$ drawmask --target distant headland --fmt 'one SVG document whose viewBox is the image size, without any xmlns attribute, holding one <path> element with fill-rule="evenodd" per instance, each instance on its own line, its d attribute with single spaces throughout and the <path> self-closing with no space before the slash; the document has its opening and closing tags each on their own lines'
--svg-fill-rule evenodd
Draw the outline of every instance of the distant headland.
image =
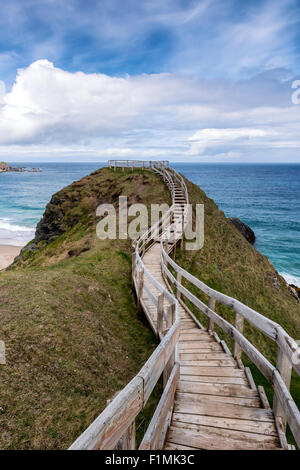
<svg viewBox="0 0 300 470">
<path fill-rule="evenodd" d="M 9 165 L 5 162 L 0 162 L 0 172 L 23 172 L 27 171 L 30 172 L 41 172 L 41 169 L 39 168 L 34 168 L 28 169 L 25 167 L 13 167 Z"/>
</svg>

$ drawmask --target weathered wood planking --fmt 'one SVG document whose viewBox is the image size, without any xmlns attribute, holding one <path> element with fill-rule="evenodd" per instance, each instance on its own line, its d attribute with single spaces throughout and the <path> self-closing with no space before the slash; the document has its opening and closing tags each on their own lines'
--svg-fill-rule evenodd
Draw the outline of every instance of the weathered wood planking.
<svg viewBox="0 0 300 470">
<path fill-rule="evenodd" d="M 140 445 L 139 450 L 150 450 L 158 448 L 158 444 L 160 440 L 162 431 L 168 414 L 170 410 L 173 405 L 175 393 L 179 376 L 179 365 L 175 364 L 172 371 L 167 384 L 165 388 L 162 396 L 151 421 Z"/>
<path fill-rule="evenodd" d="M 159 378 L 163 372 L 165 386 L 163 394 L 140 447 L 144 449 L 153 449 L 162 447 L 169 420 L 170 424 L 164 448 L 169 450 L 182 449 L 266 449 L 291 448 L 286 441 L 283 430 L 286 417 L 299 446 L 300 440 L 300 418 L 299 411 L 288 390 L 291 365 L 300 374 L 300 364 L 291 364 L 298 346 L 281 327 L 240 302 L 209 287 L 176 264 L 168 254 L 173 250 L 174 259 L 177 239 L 183 247 L 182 235 L 187 223 L 189 210 L 189 200 L 187 188 L 183 177 L 170 168 L 167 161 L 156 162 L 120 161 L 109 161 L 110 167 L 151 169 L 162 177 L 172 194 L 172 206 L 136 243 L 133 257 L 132 276 L 139 306 L 143 309 L 153 330 L 162 341 L 136 377 L 118 395 L 71 447 L 78 449 L 112 449 L 129 428 L 134 432 L 135 417 L 147 401 Z M 279 357 L 276 370 L 267 360 L 243 335 L 244 318 L 277 343 L 279 347 Z M 276 420 L 261 387 L 257 390 L 249 369 L 243 367 L 240 351 L 244 351 L 274 387 Z M 221 302 L 236 312 L 235 327 L 215 313 L 215 302 Z M 208 307 L 182 284 L 182 279 L 187 279 L 210 297 Z M 183 297 L 193 303 L 208 319 L 208 333 L 203 327 L 192 311 L 184 304 Z M 214 330 L 215 323 L 234 340 L 234 360 L 224 340 L 220 340 Z M 168 264 L 176 271 L 176 278 L 169 269 Z M 157 241 L 167 240 L 165 246 Z M 131 435 L 131 445 L 135 441 Z"/>
</svg>

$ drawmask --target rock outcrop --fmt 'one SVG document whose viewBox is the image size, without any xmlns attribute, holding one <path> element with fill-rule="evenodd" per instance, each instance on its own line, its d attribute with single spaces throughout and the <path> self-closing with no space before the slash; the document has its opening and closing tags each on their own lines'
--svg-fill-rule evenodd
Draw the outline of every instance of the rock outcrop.
<svg viewBox="0 0 300 470">
<path fill-rule="evenodd" d="M 0 162 L 0 172 L 26 172 L 24 171 L 33 172 L 40 172 L 42 171 L 38 168 L 35 168 L 27 169 L 24 167 L 13 167 L 9 165 L 5 162 Z"/>
<path fill-rule="evenodd" d="M 300 288 L 293 284 L 289 284 L 289 287 L 292 294 L 295 299 L 299 302 L 300 302 Z"/>
<path fill-rule="evenodd" d="M 254 232 L 248 225 L 243 222 L 238 218 L 229 218 L 228 220 L 235 226 L 246 239 L 249 243 L 253 245 L 255 243 L 256 237 Z"/>
</svg>

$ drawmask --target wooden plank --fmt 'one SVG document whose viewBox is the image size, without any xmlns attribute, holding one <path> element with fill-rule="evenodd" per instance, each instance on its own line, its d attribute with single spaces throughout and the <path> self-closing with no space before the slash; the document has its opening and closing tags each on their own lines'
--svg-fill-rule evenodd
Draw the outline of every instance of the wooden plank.
<svg viewBox="0 0 300 470">
<path fill-rule="evenodd" d="M 255 390 L 257 389 L 252 375 L 251 371 L 249 367 L 246 367 L 244 370 L 248 381 L 251 389 Z"/>
<path fill-rule="evenodd" d="M 285 354 L 292 365 L 295 371 L 300 375 L 300 361 L 295 359 L 299 359 L 299 346 L 294 339 L 290 337 L 287 333 L 282 327 L 278 325 L 277 332 L 277 343 L 280 350 Z"/>
<path fill-rule="evenodd" d="M 300 412 L 292 397 L 287 389 L 285 384 L 282 378 L 277 370 L 275 370 L 273 380 L 273 384 L 274 392 L 282 408 L 288 423 L 290 427 L 297 445 L 300 447 Z"/>
<path fill-rule="evenodd" d="M 257 443 L 250 442 L 246 440 L 242 440 L 226 438 L 216 435 L 207 436 L 205 432 L 196 432 L 186 431 L 182 429 L 172 428 L 172 426 L 169 430 L 167 437 L 168 442 L 179 443 L 182 445 L 190 445 L 199 449 L 208 450 L 254 450 L 261 449 L 265 450 L 276 449 L 276 445 L 272 443 L 261 443 L 259 447 Z"/>
<path fill-rule="evenodd" d="M 292 365 L 287 357 L 280 347 L 278 350 L 277 362 L 276 367 L 280 374 L 283 381 L 286 386 L 287 390 L 289 390 L 290 386 L 292 369 Z M 274 394 L 273 409 L 274 414 L 277 418 L 281 418 L 281 421 L 284 427 L 286 427 L 286 419 L 284 411 L 276 394 Z"/>
<path fill-rule="evenodd" d="M 180 351 L 189 350 L 200 350 L 198 351 L 205 349 L 207 350 L 222 351 L 222 347 L 217 343 L 216 344 L 213 340 L 212 342 L 203 341 L 193 342 L 195 341 L 188 342 L 184 342 L 180 341 L 178 346 Z"/>
<path fill-rule="evenodd" d="M 235 362 L 229 358 L 229 359 L 224 358 L 222 359 L 208 359 L 200 361 L 195 361 L 180 359 L 180 364 L 181 366 L 200 367 L 226 367 L 237 368 L 237 366 Z"/>
<path fill-rule="evenodd" d="M 164 298 L 164 294 L 160 294 L 158 297 L 157 308 L 157 333 L 159 334 L 162 332 L 163 328 L 163 308 Z"/>
<path fill-rule="evenodd" d="M 201 361 L 219 359 L 227 359 L 227 356 L 222 352 L 217 352 L 213 351 L 209 353 L 199 353 L 197 352 L 193 353 L 189 353 L 181 352 L 180 351 L 179 356 L 181 360 L 190 361 Z"/>
<path fill-rule="evenodd" d="M 179 364 L 175 364 L 171 373 L 169 379 L 153 416 L 139 448 L 139 450 L 154 450 L 158 448 L 158 443 L 161 437 L 161 434 L 170 409 L 173 404 L 176 387 L 179 376 Z"/>
<path fill-rule="evenodd" d="M 231 352 L 228 346 L 227 347 L 227 343 L 223 340 L 221 340 L 220 343 L 222 347 L 223 350 L 227 355 L 232 356 Z"/>
<path fill-rule="evenodd" d="M 172 428 L 183 429 L 188 430 L 194 432 L 200 432 L 212 437 L 213 439 L 215 436 L 233 439 L 237 439 L 241 441 L 247 440 L 249 442 L 257 443 L 256 444 L 259 449 L 259 443 L 268 443 L 280 448 L 280 444 L 279 440 L 276 435 L 265 434 L 250 432 L 239 430 L 216 427 L 196 424 L 173 421 L 172 424 Z"/>
<path fill-rule="evenodd" d="M 183 324 L 181 320 L 180 325 L 180 329 L 181 333 L 188 333 L 192 331 L 190 330 L 194 330 L 196 328 L 195 324 L 191 323 L 193 322 L 189 323 Z"/>
<path fill-rule="evenodd" d="M 255 397 L 244 398 L 240 397 L 227 396 L 223 396 L 207 394 L 200 394 L 192 393 L 177 391 L 176 394 L 176 403 L 180 405 L 180 404 L 185 402 L 192 403 L 200 403 L 204 404 L 210 402 L 224 403 L 228 403 L 235 404 L 241 406 L 247 406 L 251 407 L 260 408 L 261 404 L 259 398 Z"/>
<path fill-rule="evenodd" d="M 286 427 L 283 423 L 280 417 L 275 417 L 275 423 L 278 434 L 279 440 L 282 448 L 286 450 L 290 450 L 289 447 L 289 445 L 286 438 Z"/>
<path fill-rule="evenodd" d="M 258 392 L 263 408 L 268 409 L 270 409 L 270 405 L 267 397 L 263 386 L 258 386 Z"/>
<path fill-rule="evenodd" d="M 245 375 L 243 371 L 239 369 L 236 369 L 232 367 L 228 367 L 224 368 L 220 367 L 196 367 L 182 366 L 181 369 L 181 374 L 186 375 L 210 376 L 225 377 L 241 377 L 241 378 L 245 377 Z"/>
<path fill-rule="evenodd" d="M 236 397 L 253 398 L 258 398 L 258 395 L 256 391 L 252 390 L 247 387 L 243 385 L 239 385 L 231 384 L 232 385 L 224 384 L 218 384 L 202 383 L 192 382 L 181 380 L 178 383 L 177 390 L 181 392 L 186 392 L 190 393 L 211 395 L 228 396 Z"/>
<path fill-rule="evenodd" d="M 243 334 L 244 324 L 244 317 L 241 315 L 237 313 L 235 315 L 235 328 L 242 334 Z M 234 343 L 234 349 L 233 356 L 237 359 L 241 360 L 242 353 L 242 349 L 240 345 L 236 340 Z"/>
<path fill-rule="evenodd" d="M 216 300 L 214 297 L 210 297 L 209 299 L 208 306 L 209 309 L 214 311 L 215 310 Z M 207 328 L 209 332 L 213 332 L 214 330 L 214 322 L 212 318 L 209 318 L 208 321 L 208 328 Z"/>
<path fill-rule="evenodd" d="M 185 333 L 189 335 L 194 335 L 198 337 L 204 337 L 212 340 L 211 334 L 210 336 L 207 332 L 196 327 L 196 324 L 195 327 L 193 331 L 191 332 Z M 183 332 L 182 334 L 184 334 Z"/>
<path fill-rule="evenodd" d="M 178 450 L 186 450 L 188 451 L 193 450 L 197 450 L 199 449 L 190 446 L 186 446 L 178 444 L 175 444 L 170 442 L 166 442 L 165 447 L 164 445 L 164 450 L 173 450 L 171 451 Z"/>
<path fill-rule="evenodd" d="M 146 403 L 154 388 L 158 380 L 165 368 L 171 357 L 174 353 L 176 344 L 177 344 L 179 333 L 179 321 L 173 325 L 161 342 L 152 354 L 141 370 L 138 375 L 143 378 L 144 382 L 144 403 Z"/>
<path fill-rule="evenodd" d="M 174 408 L 174 412 L 185 413 L 228 418 L 247 419 L 249 420 L 266 421 L 274 423 L 274 417 L 272 411 L 258 408 L 241 406 L 234 404 L 224 404 L 215 402 L 199 403 L 179 403 L 175 400 Z"/>
<path fill-rule="evenodd" d="M 274 422 L 270 421 L 271 422 L 260 421 L 244 419 L 237 419 L 225 417 L 220 418 L 220 417 L 209 416 L 189 414 L 174 412 L 172 422 L 181 422 L 189 424 L 195 424 L 205 426 L 210 426 L 216 428 L 235 430 L 267 435 L 277 436 L 277 431 Z"/>
<path fill-rule="evenodd" d="M 185 381 L 205 383 L 216 384 L 214 383 L 231 384 L 248 385 L 246 379 L 241 377 L 222 377 L 206 376 L 188 375 L 182 374 L 182 370 L 181 372 L 180 379 Z"/>
<path fill-rule="evenodd" d="M 199 330 L 193 331 L 195 330 L 192 330 L 188 332 L 190 333 L 184 333 L 180 332 L 180 342 L 186 342 L 197 341 L 201 342 L 214 343 L 215 341 L 204 333 Z"/>
<path fill-rule="evenodd" d="M 198 319 L 196 317 L 186 305 L 182 300 L 180 297 L 179 302 L 181 306 L 182 306 L 184 310 L 188 315 L 195 323 L 199 329 L 204 330 L 206 330 L 205 329 Z"/>
</svg>

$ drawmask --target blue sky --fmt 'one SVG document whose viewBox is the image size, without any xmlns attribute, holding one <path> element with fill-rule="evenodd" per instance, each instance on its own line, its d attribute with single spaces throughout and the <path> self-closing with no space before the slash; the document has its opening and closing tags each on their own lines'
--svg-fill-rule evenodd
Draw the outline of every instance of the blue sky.
<svg viewBox="0 0 300 470">
<path fill-rule="evenodd" d="M 1 4 L 0 31 L 0 158 L 13 161 L 44 159 L 97 160 L 110 158 L 165 158 L 184 161 L 300 161 L 300 106 L 292 102 L 292 83 L 300 77 L 300 1 L 172 0 L 97 0 L 10 0 Z"/>
</svg>

